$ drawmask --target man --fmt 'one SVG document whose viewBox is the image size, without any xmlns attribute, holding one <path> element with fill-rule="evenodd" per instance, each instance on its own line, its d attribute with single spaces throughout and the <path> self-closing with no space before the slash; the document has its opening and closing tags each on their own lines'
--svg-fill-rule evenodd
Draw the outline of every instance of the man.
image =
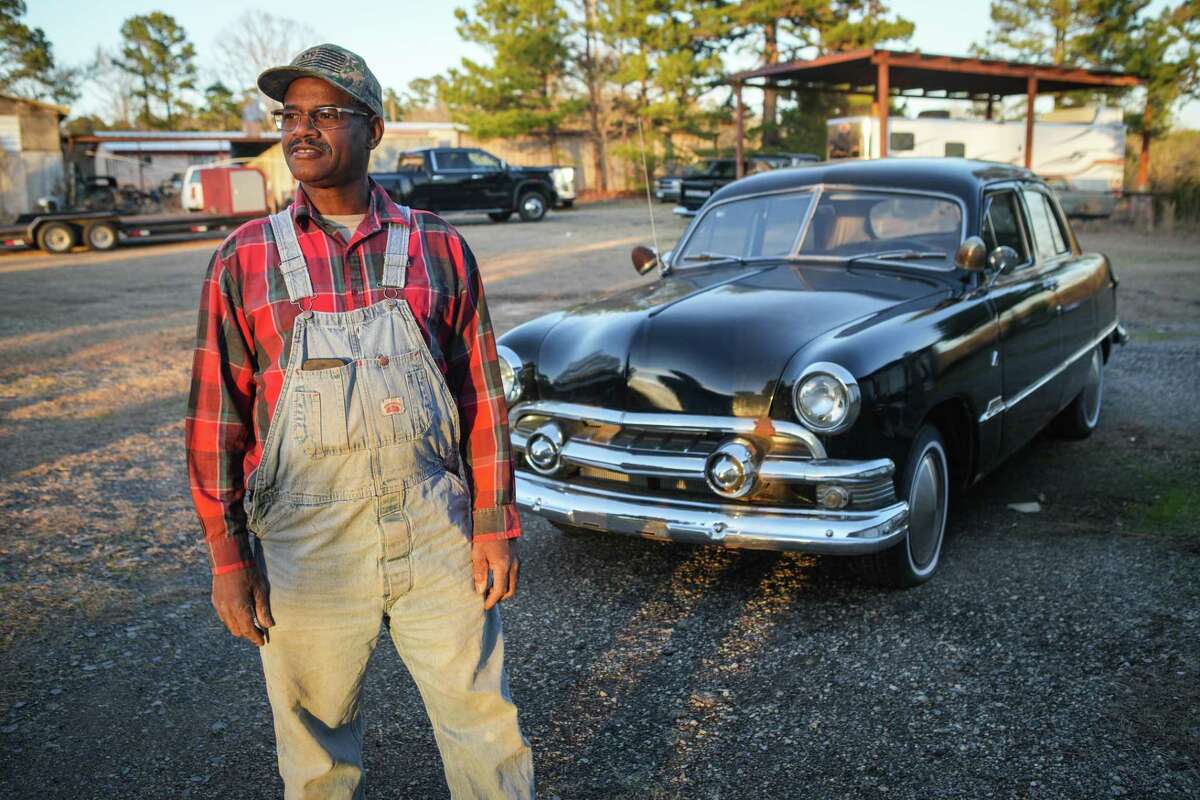
<svg viewBox="0 0 1200 800">
<path fill-rule="evenodd" d="M 276 114 L 288 167 L 300 184 L 291 209 L 243 225 L 217 249 L 204 282 L 186 432 L 192 493 L 211 555 L 214 607 L 229 631 L 258 645 L 274 718 L 279 766 L 288 798 L 363 797 L 361 688 L 365 667 L 383 622 L 417 684 L 435 733 L 452 797 L 458 798 L 531 797 L 534 791 L 531 755 L 508 691 L 498 605 L 516 592 L 518 562 L 509 541 L 519 536 L 507 418 L 493 332 L 475 259 L 459 233 L 435 215 L 398 206 L 368 176 L 368 157 L 383 135 L 381 88 L 362 58 L 327 43 L 259 76 L 261 91 L 284 104 Z"/>
</svg>

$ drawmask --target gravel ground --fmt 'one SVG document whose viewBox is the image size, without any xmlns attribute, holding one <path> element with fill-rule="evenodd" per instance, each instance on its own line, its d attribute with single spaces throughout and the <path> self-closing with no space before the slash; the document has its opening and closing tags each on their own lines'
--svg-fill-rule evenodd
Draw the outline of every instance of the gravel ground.
<svg viewBox="0 0 1200 800">
<path fill-rule="evenodd" d="M 1195 486 L 1200 475 L 1200 240 L 1089 228 L 1080 234 L 1086 248 L 1109 252 L 1121 269 L 1121 315 L 1136 339 L 1111 361 L 1102 429 L 1088 442 L 1035 441 L 958 503 L 938 578 L 915 591 L 885 592 L 857 583 L 836 559 L 687 547 L 603 536 L 567 540 L 535 516 L 525 515 L 522 594 L 505 606 L 510 676 L 545 798 L 1167 798 L 1200 797 L 1200 503 Z M 0 256 L 0 670 L 0 790 L 5 798 L 262 798 L 281 794 L 259 661 L 251 646 L 227 636 L 209 606 L 207 570 L 186 488 L 181 424 L 199 286 L 214 241 L 128 247 L 109 254 Z M 637 281 L 627 250 L 651 239 L 644 206 L 621 202 L 553 214 L 537 226 L 454 218 L 480 256 L 494 321 L 501 332 L 528 318 Z M 392 648 L 379 647 L 366 685 L 367 761 L 373 796 L 445 797 L 435 746 L 416 692 Z M 664 246 L 683 229 L 662 205 L 655 207 Z M 1018 514 L 1007 504 L 1040 499 L 1040 514 Z"/>
</svg>

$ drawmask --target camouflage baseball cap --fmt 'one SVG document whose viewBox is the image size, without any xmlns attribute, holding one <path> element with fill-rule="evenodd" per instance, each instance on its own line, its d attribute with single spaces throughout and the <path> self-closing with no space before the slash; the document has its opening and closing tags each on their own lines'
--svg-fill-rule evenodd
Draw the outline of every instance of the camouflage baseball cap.
<svg viewBox="0 0 1200 800">
<path fill-rule="evenodd" d="M 321 79 L 343 90 L 364 104 L 378 116 L 383 117 L 382 93 L 380 85 L 362 57 L 337 45 L 327 43 L 312 47 L 298 54 L 289 65 L 267 69 L 258 76 L 257 85 L 263 93 L 272 99 L 283 102 L 288 87 L 293 80 L 302 77 L 311 77 Z"/>
</svg>

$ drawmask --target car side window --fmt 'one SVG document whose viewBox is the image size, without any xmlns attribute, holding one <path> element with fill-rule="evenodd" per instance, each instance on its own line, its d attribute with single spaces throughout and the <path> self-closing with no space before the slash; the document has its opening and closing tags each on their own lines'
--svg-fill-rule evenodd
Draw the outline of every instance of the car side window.
<svg viewBox="0 0 1200 800">
<path fill-rule="evenodd" d="M 436 168 L 440 171 L 463 170 L 469 170 L 471 166 L 466 154 L 458 151 L 436 151 L 435 155 L 436 163 Z"/>
<path fill-rule="evenodd" d="M 1019 208 L 1015 193 L 1011 191 L 1003 191 L 989 195 L 987 199 L 987 214 L 983 224 L 982 237 L 986 244 L 989 253 L 1000 246 L 1009 246 L 1018 253 L 1022 265 L 1030 263 L 1030 257 L 1025 245 L 1021 229 Z"/>
<path fill-rule="evenodd" d="M 420 154 L 404 154 L 399 157 L 397 167 L 397 171 L 404 172 L 421 172 L 424 168 L 424 157 Z"/>
<path fill-rule="evenodd" d="M 480 150 L 472 150 L 467 153 L 469 164 L 472 169 L 482 170 L 499 171 L 501 168 L 500 160 L 492 155 Z"/>
<path fill-rule="evenodd" d="M 1029 214 L 1030 223 L 1036 248 L 1040 259 L 1045 260 L 1053 258 L 1068 251 L 1064 235 L 1051 208 L 1049 200 L 1042 192 L 1027 189 L 1022 191 Z"/>
</svg>

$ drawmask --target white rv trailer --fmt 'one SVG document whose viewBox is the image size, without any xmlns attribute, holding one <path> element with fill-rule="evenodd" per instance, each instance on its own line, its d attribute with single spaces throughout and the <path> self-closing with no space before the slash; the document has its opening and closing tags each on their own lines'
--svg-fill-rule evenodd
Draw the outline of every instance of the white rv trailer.
<svg viewBox="0 0 1200 800">
<path fill-rule="evenodd" d="M 1033 170 L 1057 190 L 1065 211 L 1071 216 L 1109 216 L 1123 188 L 1126 130 L 1119 109 L 1091 108 L 1056 111 L 1034 122 Z M 960 157 L 1020 165 L 1024 165 L 1025 121 L 997 121 L 921 115 L 917 118 L 889 117 L 889 157 Z M 880 157 L 879 121 L 873 116 L 831 118 L 827 123 L 827 158 L 832 159 Z M 1064 121 L 1083 118 L 1090 121 Z"/>
</svg>

